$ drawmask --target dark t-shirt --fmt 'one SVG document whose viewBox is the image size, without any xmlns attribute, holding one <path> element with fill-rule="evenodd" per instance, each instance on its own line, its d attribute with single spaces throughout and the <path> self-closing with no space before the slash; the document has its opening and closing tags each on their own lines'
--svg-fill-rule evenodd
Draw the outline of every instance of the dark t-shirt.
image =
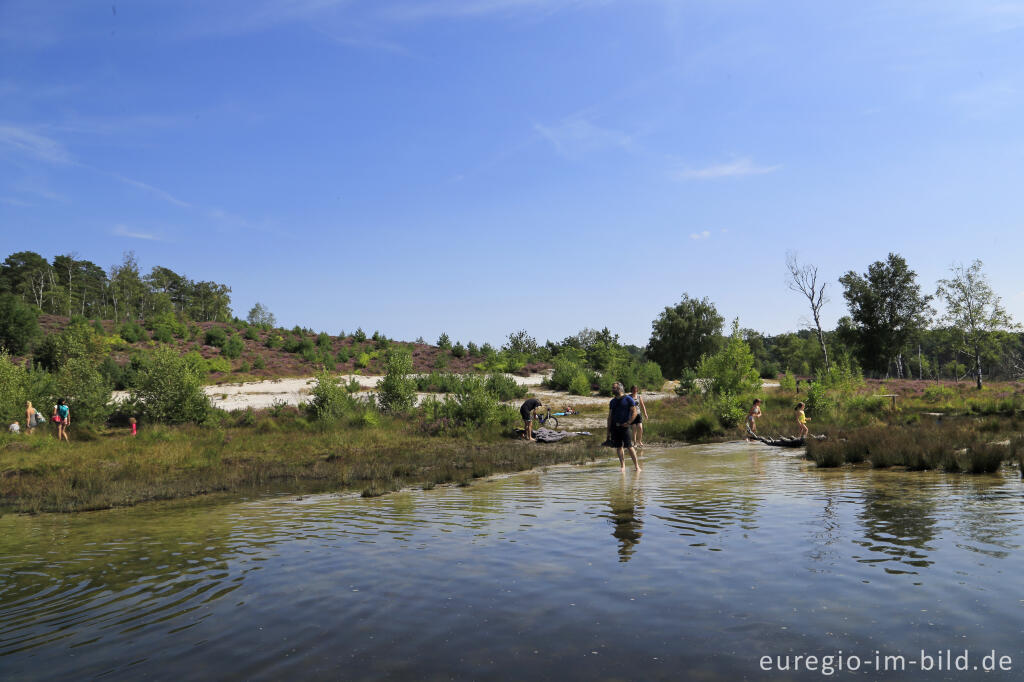
<svg viewBox="0 0 1024 682">
<path fill-rule="evenodd" d="M 533 410 L 538 407 L 542 405 L 541 401 L 535 398 L 530 398 L 524 402 L 520 409 L 521 414 L 524 415 L 529 414 Z"/>
<path fill-rule="evenodd" d="M 616 425 L 628 422 L 630 420 L 631 410 L 637 404 L 630 395 L 625 395 L 620 398 L 613 398 L 610 402 L 610 407 L 613 425 Z"/>
</svg>

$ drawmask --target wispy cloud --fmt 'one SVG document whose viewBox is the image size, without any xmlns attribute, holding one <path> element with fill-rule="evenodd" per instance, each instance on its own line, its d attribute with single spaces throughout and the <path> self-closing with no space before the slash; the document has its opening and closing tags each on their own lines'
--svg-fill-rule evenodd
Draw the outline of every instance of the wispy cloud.
<svg viewBox="0 0 1024 682">
<path fill-rule="evenodd" d="M 153 241 L 166 241 L 161 237 L 151 233 L 139 232 L 121 224 L 119 224 L 114 226 L 111 232 L 112 235 L 116 236 Z"/>
<path fill-rule="evenodd" d="M 692 240 L 706 240 L 710 238 L 711 234 L 709 230 L 705 230 L 698 233 L 692 233 L 689 235 Z"/>
<path fill-rule="evenodd" d="M 683 180 L 705 180 L 767 174 L 779 170 L 782 165 L 764 166 L 758 166 L 750 158 L 742 158 L 731 162 L 713 165 L 697 169 L 683 169 L 675 172 L 676 179 Z"/>
<path fill-rule="evenodd" d="M 22 200 L 11 197 L 0 197 L 0 203 L 12 206 L 19 207 L 31 207 L 33 204 Z"/>
<path fill-rule="evenodd" d="M 587 119 L 579 117 L 572 117 L 554 125 L 534 124 L 534 130 L 552 145 L 558 154 L 568 158 L 576 158 L 589 153 L 611 149 L 631 149 L 633 142 L 631 136 L 622 132 L 598 126 Z"/>
<path fill-rule="evenodd" d="M 140 181 L 129 178 L 112 172 L 110 175 L 120 181 L 131 186 L 141 189 L 154 196 L 174 205 L 185 208 L 193 208 L 192 204 L 188 203 L 161 189 Z"/>
<path fill-rule="evenodd" d="M 21 126 L 0 123 L 0 146 L 9 148 L 34 159 L 57 164 L 66 164 L 72 162 L 72 157 L 60 142 L 39 134 L 25 127 Z"/>
</svg>

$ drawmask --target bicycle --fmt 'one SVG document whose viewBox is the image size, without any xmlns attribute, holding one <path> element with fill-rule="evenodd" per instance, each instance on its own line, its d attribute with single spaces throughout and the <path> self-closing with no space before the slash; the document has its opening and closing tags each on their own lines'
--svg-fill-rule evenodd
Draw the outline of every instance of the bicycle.
<svg viewBox="0 0 1024 682">
<path fill-rule="evenodd" d="M 556 429 L 559 423 L 557 417 L 562 416 L 574 415 L 578 412 L 571 408 L 567 408 L 564 412 L 551 413 L 549 408 L 545 414 L 535 414 L 534 419 L 538 422 L 540 426 L 552 429 Z"/>
</svg>

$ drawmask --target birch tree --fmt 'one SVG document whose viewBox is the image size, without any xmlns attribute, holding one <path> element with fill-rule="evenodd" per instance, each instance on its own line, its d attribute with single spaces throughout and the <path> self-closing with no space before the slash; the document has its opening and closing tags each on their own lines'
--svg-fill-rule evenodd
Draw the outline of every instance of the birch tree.
<svg viewBox="0 0 1024 682">
<path fill-rule="evenodd" d="M 938 281 L 937 295 L 943 299 L 947 308 L 942 320 L 959 333 L 964 348 L 973 358 L 977 390 L 983 387 L 983 377 L 981 360 L 983 351 L 990 346 L 995 332 L 1013 330 L 1018 327 L 1002 306 L 1000 297 L 995 294 L 982 271 L 982 262 L 976 259 L 966 268 L 961 262 L 951 267 L 952 278 Z"/>
<path fill-rule="evenodd" d="M 818 267 L 813 265 L 800 265 L 795 252 L 788 252 L 787 257 L 787 266 L 790 276 L 788 286 L 790 290 L 801 294 L 808 299 L 817 336 L 823 357 L 826 372 L 830 371 L 830 365 L 827 348 L 820 320 L 822 306 L 830 300 L 824 294 L 828 282 L 823 282 L 818 286 Z"/>
</svg>

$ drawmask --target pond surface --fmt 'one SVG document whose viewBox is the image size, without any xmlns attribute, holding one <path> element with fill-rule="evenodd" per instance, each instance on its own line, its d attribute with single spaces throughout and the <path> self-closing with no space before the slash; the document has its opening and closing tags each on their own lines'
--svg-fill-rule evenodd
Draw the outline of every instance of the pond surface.
<svg viewBox="0 0 1024 682">
<path fill-rule="evenodd" d="M 858 679 L 974 679 L 994 649 L 999 680 L 1024 678 L 1024 489 L 1015 470 L 991 476 L 816 469 L 793 452 L 743 442 L 659 450 L 648 449 L 642 474 L 623 473 L 608 458 L 586 467 L 561 467 L 455 488 L 408 492 L 374 499 L 332 496 L 281 496 L 253 501 L 148 506 L 117 512 L 0 518 L 0 675 L 1 679 L 489 679 L 654 680 L 819 679 L 827 666 L 860 664 Z M 797 655 L 819 656 L 813 671 L 777 672 Z M 948 671 L 967 650 L 967 672 Z"/>
</svg>

